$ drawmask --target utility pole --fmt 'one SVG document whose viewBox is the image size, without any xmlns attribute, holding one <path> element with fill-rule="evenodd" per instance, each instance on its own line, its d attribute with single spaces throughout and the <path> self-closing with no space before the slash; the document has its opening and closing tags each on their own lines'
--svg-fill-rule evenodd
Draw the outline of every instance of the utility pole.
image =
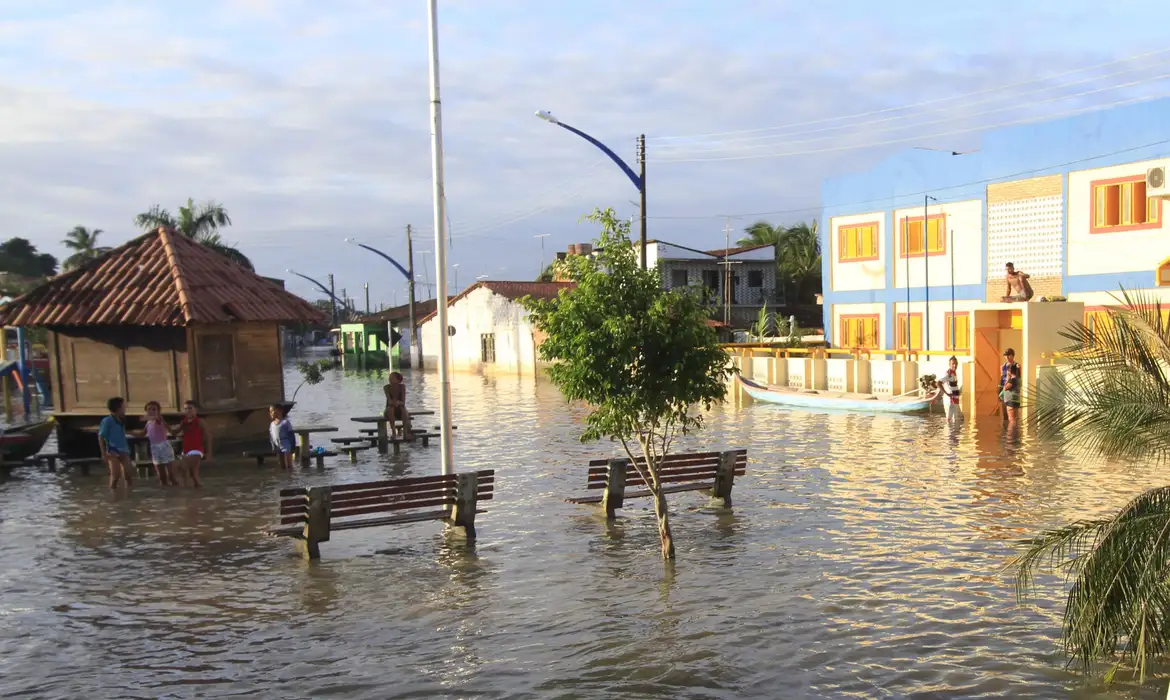
<svg viewBox="0 0 1170 700">
<path fill-rule="evenodd" d="M 364 284 L 365 298 L 365 312 L 368 316 L 371 310 L 370 307 L 369 286 L 368 282 Z"/>
<path fill-rule="evenodd" d="M 550 234 L 547 233 L 543 234 L 538 234 L 534 237 L 540 239 L 541 247 L 541 261 L 537 279 L 540 280 L 544 273 L 545 269 L 544 258 L 545 260 L 545 240 Z"/>
<path fill-rule="evenodd" d="M 725 268 L 724 301 L 724 323 L 730 325 L 731 276 L 731 266 L 729 261 L 730 239 L 731 226 L 728 218 L 724 228 L 725 238 L 725 243 L 724 264 Z"/>
<path fill-rule="evenodd" d="M 646 178 L 646 157 L 645 134 L 638 136 L 638 159 L 640 167 L 640 185 L 641 253 L 640 261 L 643 270 L 647 269 L 647 214 L 646 207 L 647 201 Z"/>
<path fill-rule="evenodd" d="M 413 256 L 412 227 L 408 223 L 406 230 L 408 261 L 408 292 L 409 296 L 408 307 L 408 322 L 410 330 L 411 341 L 417 361 L 417 367 L 421 370 L 423 366 L 423 360 L 421 340 L 416 324 L 415 301 L 416 297 L 415 286 L 415 276 Z"/>
<path fill-rule="evenodd" d="M 938 201 L 933 197 L 925 194 L 924 203 L 923 238 L 924 252 L 924 298 L 925 302 L 924 319 L 924 343 L 926 351 L 930 351 L 930 336 L 929 275 L 930 242 L 929 237 L 929 204 L 930 200 Z M 940 237 L 943 235 L 940 222 Z M 952 249 L 951 255 L 955 254 Z"/>
<path fill-rule="evenodd" d="M 334 282 L 334 275 L 329 272 L 328 279 L 329 281 L 330 295 L 331 313 L 332 327 L 337 327 L 338 323 L 335 291 Z"/>
</svg>

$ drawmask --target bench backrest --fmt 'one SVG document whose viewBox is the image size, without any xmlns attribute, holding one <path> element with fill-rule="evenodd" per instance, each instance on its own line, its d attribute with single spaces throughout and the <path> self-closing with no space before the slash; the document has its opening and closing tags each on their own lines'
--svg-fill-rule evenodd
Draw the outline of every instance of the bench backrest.
<svg viewBox="0 0 1170 700">
<path fill-rule="evenodd" d="M 325 487 L 330 493 L 330 520 L 406 510 L 455 505 L 457 475 L 450 474 L 334 485 Z M 306 486 L 280 490 L 280 523 L 284 525 L 304 523 L 308 520 L 309 490 Z M 494 470 L 482 470 L 474 473 L 476 478 L 476 500 L 492 500 L 494 490 Z"/>
<path fill-rule="evenodd" d="M 683 483 L 701 481 L 713 481 L 723 452 L 705 452 L 666 455 L 659 472 L 661 483 Z M 605 489 L 608 482 L 608 466 L 611 459 L 602 458 L 590 460 L 586 485 L 588 489 Z M 626 458 L 621 460 L 627 467 L 625 486 L 641 486 L 646 485 L 636 467 Z M 742 476 L 746 473 L 747 457 L 747 449 L 732 450 L 735 454 L 735 476 Z M 639 464 L 644 464 L 644 460 L 639 458 Z"/>
</svg>

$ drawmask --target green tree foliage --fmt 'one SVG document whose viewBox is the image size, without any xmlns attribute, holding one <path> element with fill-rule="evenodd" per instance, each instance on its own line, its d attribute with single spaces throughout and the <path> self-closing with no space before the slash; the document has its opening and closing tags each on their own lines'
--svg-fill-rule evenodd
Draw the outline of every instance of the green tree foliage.
<svg viewBox="0 0 1170 700">
<path fill-rule="evenodd" d="M 309 362 L 301 361 L 296 363 L 296 367 L 302 376 L 302 381 L 294 391 L 290 401 L 295 401 L 297 395 L 302 387 L 306 385 L 315 385 L 324 380 L 324 372 L 334 367 L 335 363 L 330 360 L 324 359 L 316 362 Z"/>
<path fill-rule="evenodd" d="M 662 290 L 657 269 L 641 270 L 637 250 L 630 242 L 628 222 L 617 218 L 612 209 L 595 211 L 584 218 L 602 228 L 594 256 L 573 256 L 563 261 L 565 274 L 578 286 L 552 300 L 524 299 L 536 327 L 547 335 L 540 349 L 541 358 L 552 363 L 549 376 L 569 401 L 583 401 L 591 408 L 581 440 L 590 441 L 607 437 L 619 441 L 652 493 L 664 560 L 675 556 L 665 496 L 658 472 L 675 438 L 703 425 L 702 413 L 692 410 L 697 406 L 707 409 L 725 397 L 726 382 L 732 371 L 713 329 L 707 325 L 708 311 L 693 290 Z"/>
<path fill-rule="evenodd" d="M 83 226 L 76 226 L 66 234 L 63 243 L 72 253 L 63 263 L 63 268 L 67 271 L 79 267 L 85 263 L 96 258 L 110 250 L 108 247 L 99 247 L 97 243 L 98 239 L 103 232 L 100 228 L 91 230 Z"/>
<path fill-rule="evenodd" d="M 210 248 L 250 270 L 254 270 L 254 266 L 248 258 L 232 245 L 225 243 L 220 233 L 220 229 L 231 225 L 231 220 L 224 206 L 213 201 L 197 205 L 189 198 L 184 206 L 180 206 L 177 217 L 156 204 L 147 211 L 136 216 L 134 221 L 135 225 L 145 230 L 155 229 L 163 226 L 174 229 L 181 234 Z"/>
<path fill-rule="evenodd" d="M 1090 674 L 1102 660 L 1113 664 L 1105 676 L 1109 681 L 1121 667 L 1132 667 L 1143 682 L 1149 661 L 1170 651 L 1170 487 L 1161 487 L 1142 493 L 1111 517 L 1079 521 L 1044 533 L 1026 543 L 1021 553 L 1008 564 L 1016 571 L 1017 590 L 1021 600 L 1033 592 L 1033 574 L 1054 570 L 1063 572 L 1072 582 L 1065 604 L 1062 643 L 1072 662 Z M 1046 382 L 1038 383 L 1033 407 L 1041 434 L 1068 446 L 1115 458 L 1163 460 L 1170 456 L 1170 327 L 1160 304 L 1147 296 L 1122 292 L 1122 305 L 1109 310 L 1107 320 L 1091 329 L 1078 323 L 1063 333 L 1072 343 L 1063 353 L 1069 366 Z"/>
<path fill-rule="evenodd" d="M 58 263 L 53 255 L 39 252 L 35 246 L 26 238 L 14 237 L 0 243 L 0 271 L 27 278 L 40 278 L 56 275 Z"/>
</svg>

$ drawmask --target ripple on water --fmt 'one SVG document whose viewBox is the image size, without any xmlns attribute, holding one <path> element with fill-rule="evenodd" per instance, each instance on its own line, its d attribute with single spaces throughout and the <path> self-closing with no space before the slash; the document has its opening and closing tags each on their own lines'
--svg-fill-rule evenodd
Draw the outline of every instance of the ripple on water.
<svg viewBox="0 0 1170 700">
<path fill-rule="evenodd" d="M 938 419 L 796 413 L 763 406 L 716 409 L 707 428 L 679 448 L 749 447 L 749 474 L 736 485 L 734 514 L 715 514 L 684 493 L 672 500 L 678 564 L 666 569 L 658 559 L 653 514 L 641 503 L 612 526 L 561 499 L 582 489 L 585 461 L 618 450 L 577 442 L 585 413 L 564 403 L 546 380 L 454 376 L 457 464 L 498 469 L 497 494 L 480 522 L 481 540 L 471 552 L 444 539 L 437 524 L 341 533 L 323 547 L 325 560 L 307 566 L 286 543 L 256 536 L 272 515 L 277 488 L 437 472 L 438 449 L 408 448 L 399 455 L 362 454 L 357 464 L 285 475 L 243 466 L 209 468 L 203 491 L 165 490 L 142 481 L 129 496 L 108 495 L 98 478 L 27 472 L 0 484 L 0 697 L 23 697 L 649 698 L 838 697 L 848 698 L 1138 697 L 1137 689 L 1085 685 L 1063 670 L 1057 646 L 1061 592 L 1059 581 L 1043 578 L 1037 606 L 1021 609 L 1001 568 L 1016 540 L 1042 527 L 1115 508 L 1140 489 L 1161 483 L 1153 468 L 1067 456 L 1030 436 L 1008 441 L 997 423 L 951 429 Z M 369 413 L 382 401 L 379 376 L 350 372 L 304 390 L 294 420 L 335 423 L 347 433 L 349 416 Z M 419 404 L 435 404 L 435 377 L 407 377 Z"/>
</svg>

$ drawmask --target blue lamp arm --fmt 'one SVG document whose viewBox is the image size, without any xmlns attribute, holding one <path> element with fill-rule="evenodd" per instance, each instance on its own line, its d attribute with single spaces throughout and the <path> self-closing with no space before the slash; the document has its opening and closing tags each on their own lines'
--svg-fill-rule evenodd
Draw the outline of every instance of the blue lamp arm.
<svg viewBox="0 0 1170 700">
<path fill-rule="evenodd" d="M 616 163 L 633 183 L 638 190 L 642 191 L 642 180 L 627 164 L 608 147 L 593 137 L 563 122 L 557 121 L 556 124 L 586 140 L 595 146 L 607 155 L 612 161 Z"/>
<path fill-rule="evenodd" d="M 405 268 L 395 260 L 381 251 L 359 242 L 355 244 L 382 257 L 396 267 L 404 276 L 408 281 L 412 281 L 411 276 Z"/>
</svg>

